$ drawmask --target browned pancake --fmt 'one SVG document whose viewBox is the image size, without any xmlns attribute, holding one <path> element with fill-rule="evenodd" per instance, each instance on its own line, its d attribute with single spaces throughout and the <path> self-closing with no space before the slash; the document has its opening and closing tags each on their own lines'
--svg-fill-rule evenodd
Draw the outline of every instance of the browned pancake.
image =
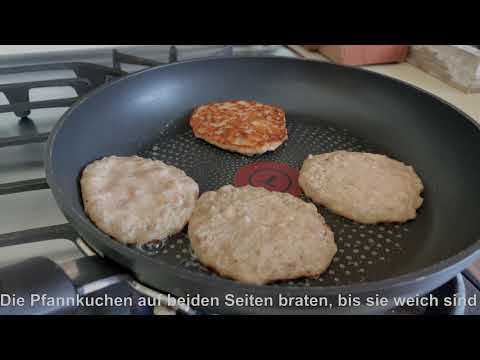
<svg viewBox="0 0 480 360">
<path fill-rule="evenodd" d="M 247 155 L 261 154 L 267 151 L 272 151 L 279 147 L 288 137 L 286 127 L 285 112 L 280 108 L 275 106 L 262 104 L 255 101 L 228 101 L 203 105 L 195 109 L 190 119 L 190 124 L 195 136 L 221 148 Z"/>
</svg>

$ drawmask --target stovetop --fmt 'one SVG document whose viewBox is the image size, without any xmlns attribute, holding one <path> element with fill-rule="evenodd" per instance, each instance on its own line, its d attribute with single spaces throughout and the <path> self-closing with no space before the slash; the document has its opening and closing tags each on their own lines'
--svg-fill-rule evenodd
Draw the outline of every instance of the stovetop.
<svg viewBox="0 0 480 360">
<path fill-rule="evenodd" d="M 285 46 L 252 46 L 220 46 L 183 50 L 172 47 L 164 51 L 127 53 L 114 50 L 109 58 L 100 58 L 88 63 L 78 63 L 74 57 L 59 65 L 25 65 L 21 67 L 8 65 L 0 67 L 0 196 L 0 234 L 0 267 L 5 266 L 33 256 L 45 256 L 60 264 L 86 256 L 70 239 L 72 235 L 70 227 L 55 227 L 67 222 L 57 206 L 45 181 L 43 156 L 48 133 L 61 116 L 76 99 L 102 84 L 143 68 L 184 59 L 208 56 L 225 56 L 265 54 L 277 56 L 298 57 Z M 452 296 L 456 291 L 469 297 L 480 292 L 466 277 L 461 274 L 439 290 L 437 296 Z M 82 314 L 153 314 L 153 308 L 98 307 L 94 308 L 79 308 L 75 313 Z M 95 293 L 98 297 L 105 293 L 122 296 L 139 296 L 127 283 L 119 283 Z M 425 314 L 425 308 L 404 307 L 391 310 L 388 314 Z M 464 308 L 465 314 L 480 314 L 480 306 Z M 463 309 L 437 309 L 439 313 L 462 313 Z"/>
<path fill-rule="evenodd" d="M 49 69 L 45 67 L 39 71 L 24 72 L 28 69 L 13 69 L 15 64 L 0 64 L 0 103 L 0 193 L 2 200 L 0 207 L 0 234 L 15 232 L 35 228 L 61 224 L 66 222 L 45 182 L 40 179 L 45 177 L 43 158 L 46 138 L 48 133 L 64 112 L 68 109 L 68 105 L 60 107 L 42 108 L 46 101 L 73 103 L 77 93 L 71 85 L 79 72 L 81 77 L 86 78 L 92 83 L 92 88 L 101 83 L 104 75 L 108 78 L 116 78 L 115 71 L 123 71 L 116 76 L 137 71 L 143 68 L 171 61 L 206 56 L 222 55 L 229 50 L 236 55 L 246 55 L 261 54 L 296 57 L 296 55 L 283 46 L 259 46 L 200 46 L 193 48 L 180 45 L 177 56 L 168 50 L 158 51 L 154 53 L 150 50 L 125 53 L 117 52 L 103 58 L 96 58 L 87 64 L 109 67 L 104 69 L 95 69 L 88 74 L 88 69 L 69 66 L 56 66 L 60 69 Z M 65 261 L 83 256 L 71 242 L 56 238 L 45 242 L 5 248 L 0 253 L 0 265 L 11 263 L 36 254 L 49 257 L 58 262 Z M 26 83 L 41 80 L 43 86 L 49 85 L 44 82 L 59 82 L 53 87 L 33 88 L 29 92 L 31 101 L 40 102 L 40 108 L 33 108 L 27 118 L 19 118 L 26 109 L 10 105 L 3 92 L 12 83 Z M 33 135 L 39 142 L 20 145 Z M 73 85 L 81 91 L 88 87 L 81 82 Z M 29 182 L 8 186 L 4 184 L 29 180 Z M 20 190 L 33 188 L 38 190 L 24 192 Z M 68 62 L 76 62 L 78 58 L 70 58 Z M 21 94 L 15 104 L 22 103 Z M 82 61 L 87 55 L 78 57 Z M 15 87 L 14 95 L 18 95 Z"/>
</svg>

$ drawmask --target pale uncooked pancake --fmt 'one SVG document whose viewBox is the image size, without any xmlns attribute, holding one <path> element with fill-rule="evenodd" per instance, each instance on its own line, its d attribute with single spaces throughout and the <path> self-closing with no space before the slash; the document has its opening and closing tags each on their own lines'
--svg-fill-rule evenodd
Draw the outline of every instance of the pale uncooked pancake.
<svg viewBox="0 0 480 360">
<path fill-rule="evenodd" d="M 287 193 L 271 192 L 263 188 L 249 186 L 237 187 L 227 185 L 216 191 L 212 191 L 202 194 L 198 201 L 188 227 L 188 232 L 192 247 L 200 262 L 224 276 L 244 283 L 262 284 L 283 280 L 318 276 L 326 270 L 337 250 L 333 233 L 313 204 L 305 202 Z"/>
<path fill-rule="evenodd" d="M 415 218 L 417 209 L 422 205 L 423 200 L 420 195 L 424 188 L 421 180 L 412 167 L 383 155 L 357 152 L 337 151 L 308 157 L 304 162 L 300 172 L 299 184 L 307 196 L 317 203 L 325 206 L 335 213 L 360 223 L 371 224 L 383 222 L 404 222 Z"/>
<path fill-rule="evenodd" d="M 195 109 L 190 119 L 190 124 L 195 136 L 221 148 L 247 155 L 261 154 L 267 151 L 272 151 L 279 147 L 287 138 L 286 120 L 284 111 L 278 107 L 259 103 L 254 101 L 227 101 L 202 105 Z"/>
<path fill-rule="evenodd" d="M 179 169 L 162 162 L 135 156 L 127 157 L 110 156 L 91 163 L 84 169 L 80 182 L 85 212 L 96 225 L 100 229 L 122 243 L 133 244 L 143 244 L 153 240 L 160 240 L 181 231 L 190 218 L 198 198 L 199 188 L 196 182 Z"/>
</svg>

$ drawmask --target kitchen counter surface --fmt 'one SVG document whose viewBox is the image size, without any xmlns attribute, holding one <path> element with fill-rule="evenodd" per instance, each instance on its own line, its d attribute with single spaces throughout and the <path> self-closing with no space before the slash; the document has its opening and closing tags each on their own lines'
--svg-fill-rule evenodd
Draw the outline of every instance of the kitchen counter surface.
<svg viewBox="0 0 480 360">
<path fill-rule="evenodd" d="M 379 73 L 404 81 L 431 93 L 439 97 L 457 107 L 473 118 L 478 123 L 480 123 L 480 93 L 472 94 L 468 94 L 451 86 L 408 63 L 402 63 L 394 64 L 374 65 L 362 66 L 363 69 Z M 320 54 L 311 52 L 298 45 L 288 45 L 289 48 L 298 54 L 303 57 L 320 61 L 330 61 Z"/>
<path fill-rule="evenodd" d="M 379 65 L 365 66 L 362 68 L 379 73 L 404 81 L 429 92 L 439 97 L 457 107 L 476 120 L 480 125 L 480 93 L 472 94 L 468 94 L 449 85 L 417 68 L 408 63 L 402 63 L 398 64 Z"/>
</svg>

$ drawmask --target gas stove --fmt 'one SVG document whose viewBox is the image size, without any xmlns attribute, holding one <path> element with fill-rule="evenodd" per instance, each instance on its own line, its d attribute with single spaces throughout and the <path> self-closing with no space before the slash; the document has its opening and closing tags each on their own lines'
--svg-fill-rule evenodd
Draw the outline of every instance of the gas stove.
<svg viewBox="0 0 480 360">
<path fill-rule="evenodd" d="M 145 296 L 156 298 L 163 304 L 166 296 L 144 287 L 122 272 L 110 273 L 96 261 L 96 255 L 79 237 L 60 212 L 46 183 L 43 160 L 46 139 L 50 130 L 66 110 L 81 97 L 100 85 L 145 68 L 174 62 L 180 60 L 210 56 L 266 55 L 294 57 L 298 56 L 286 47 L 274 45 L 238 46 L 222 45 L 218 46 L 172 46 L 154 50 L 148 48 L 116 49 L 93 56 L 76 52 L 71 54 L 68 59 L 64 53 L 61 63 L 45 55 L 37 58 L 33 55 L 24 55 L 21 62 L 17 61 L 13 64 L 0 61 L 0 194 L 2 198 L 0 205 L 0 267 L 6 267 L 34 257 L 45 257 L 60 265 L 77 287 L 84 299 L 92 299 L 105 296 L 131 298 L 134 303 L 123 306 L 79 306 L 68 309 L 67 314 L 157 314 L 194 313 L 194 309 L 182 308 L 173 310 L 164 306 L 141 306 L 134 300 Z M 453 296 L 470 297 L 480 292 L 469 279 L 469 275 L 458 274 L 458 276 L 434 292 L 437 297 Z M 388 314 L 480 314 L 480 307 L 458 306 L 447 308 L 404 307 L 390 310 Z M 90 284 L 89 280 L 104 270 L 100 280 Z"/>
</svg>

